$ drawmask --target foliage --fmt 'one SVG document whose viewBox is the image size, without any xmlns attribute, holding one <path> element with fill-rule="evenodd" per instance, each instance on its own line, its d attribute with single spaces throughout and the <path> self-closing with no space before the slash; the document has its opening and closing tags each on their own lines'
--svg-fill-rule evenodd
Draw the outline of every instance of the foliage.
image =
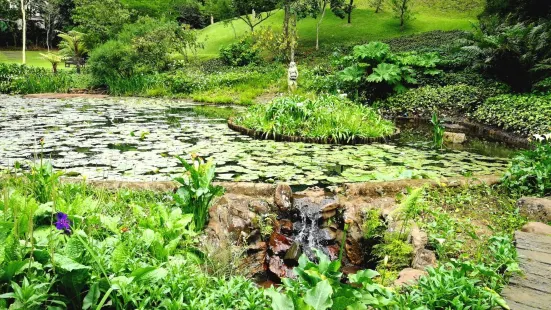
<svg viewBox="0 0 551 310">
<path fill-rule="evenodd" d="M 373 247 L 373 255 L 379 259 L 379 262 L 385 262 L 384 264 L 386 269 L 395 271 L 399 271 L 410 266 L 413 258 L 413 246 L 407 242 L 407 235 L 402 234 L 399 232 L 385 232 L 382 243 L 378 244 Z"/>
<path fill-rule="evenodd" d="M 234 108 L 228 107 L 223 107 L 203 106 L 197 106 L 193 108 L 193 112 L 198 115 L 201 115 L 209 118 L 213 118 L 224 119 L 226 120 L 236 115 L 236 111 Z"/>
<path fill-rule="evenodd" d="M 8 64 L 0 64 L 0 93 L 11 94 L 27 94 L 42 93 L 65 92 L 71 87 L 71 78 L 67 73 L 61 72 L 54 74 L 43 68 L 29 67 L 24 65 Z"/>
<path fill-rule="evenodd" d="M 205 163 L 200 157 L 192 157 L 192 163 L 190 164 L 184 159 L 177 157 L 186 170 L 183 176 L 174 179 L 181 185 L 174 195 L 174 199 L 184 212 L 188 212 L 193 215 L 193 221 L 195 225 L 192 227 L 197 231 L 202 231 L 208 222 L 208 213 L 209 209 L 213 203 L 215 198 L 223 195 L 224 189 L 220 186 L 211 185 L 215 175 L 215 165 L 211 162 Z"/>
<path fill-rule="evenodd" d="M 428 268 L 428 276 L 420 278 L 417 285 L 406 287 L 404 293 L 397 296 L 397 303 L 401 308 L 418 309 L 426 308 L 433 309 L 440 309 L 472 307 L 479 309 L 490 309 L 500 307 L 506 307 L 506 303 L 499 293 L 506 283 L 504 279 L 519 270 L 516 260 L 516 252 L 511 237 L 495 236 L 490 241 L 490 252 L 495 255 L 490 262 L 454 261 L 441 265 L 438 269 Z M 457 294 L 458 289 L 462 294 Z"/>
<path fill-rule="evenodd" d="M 115 40 L 109 41 L 93 50 L 89 61 L 90 71 L 94 76 L 99 84 L 106 84 L 108 80 L 132 78 L 136 76 L 156 73 L 166 71 L 177 62 L 174 55 L 178 54 L 188 61 L 188 52 L 194 53 L 200 45 L 194 32 L 176 23 L 144 17 L 139 19 L 136 23 L 126 24 Z"/>
<path fill-rule="evenodd" d="M 389 0 L 391 8 L 394 12 L 395 16 L 400 20 L 400 27 L 403 28 L 407 22 L 413 18 L 412 5 L 413 1 L 411 0 Z"/>
<path fill-rule="evenodd" d="M 203 271 L 202 254 L 196 247 L 196 235 L 192 229 L 193 215 L 184 213 L 164 194 L 123 190 L 113 192 L 88 188 L 85 184 L 62 184 L 55 180 L 50 185 L 57 190 L 46 193 L 26 189 L 43 187 L 38 182 L 42 179 L 12 178 L 7 177 L 0 181 L 0 249 L 0 306 L 7 308 L 41 309 L 52 308 L 75 309 L 99 309 L 106 304 L 121 309 L 139 308 L 194 309 L 268 309 L 268 304 L 262 290 L 253 283 L 242 277 L 229 278 L 212 276 Z M 69 221 L 70 230 L 57 230 L 53 224 L 53 218 L 62 211 Z M 48 202 L 42 204 L 36 200 L 44 196 Z"/>
<path fill-rule="evenodd" d="M 530 90 L 533 84 L 551 75 L 551 44 L 548 38 L 551 34 L 551 22 L 532 24 L 519 23 L 510 25 L 505 23 L 497 25 L 491 25 L 475 33 L 471 39 L 473 43 L 464 47 L 464 51 L 477 57 L 474 68 L 493 75 L 507 83 L 516 90 L 523 91 Z M 507 62 L 507 66 L 502 65 Z"/>
<path fill-rule="evenodd" d="M 533 95 L 529 94 L 523 95 L 516 95 L 508 94 L 490 98 L 474 112 L 474 117 L 478 120 L 485 123 L 499 126 L 505 129 L 528 136 L 534 134 L 545 134 L 551 131 L 551 96 L 547 95 Z"/>
<path fill-rule="evenodd" d="M 436 112 L 433 112 L 432 116 L 431 123 L 433 127 L 433 146 L 438 149 L 442 149 L 444 142 L 444 128 Z"/>
<path fill-rule="evenodd" d="M 326 95 L 313 100 L 299 97 L 283 97 L 274 99 L 270 104 L 253 106 L 246 112 L 235 119 L 236 124 L 265 133 L 265 137 L 269 138 L 277 134 L 292 136 L 299 136 L 317 138 L 337 143 L 342 142 L 352 141 L 356 138 L 376 137 L 387 136 L 394 133 L 395 127 L 390 121 L 384 120 L 374 109 L 354 104 L 347 100 L 336 96 Z"/>
<path fill-rule="evenodd" d="M 313 263 L 303 254 L 299 260 L 299 266 L 294 268 L 294 272 L 297 276 L 296 280 L 288 278 L 283 279 L 283 286 L 285 290 L 270 288 L 264 293 L 272 299 L 271 308 L 277 310 L 300 309 L 312 309 L 316 310 L 335 309 L 367 309 L 367 307 L 378 309 L 393 305 L 393 293 L 388 289 L 373 282 L 373 278 L 379 275 L 376 271 L 364 270 L 348 276 L 349 284 L 344 284 L 341 280 L 343 275 L 340 271 L 341 264 L 339 260 L 331 261 L 322 251 L 316 251 L 319 263 Z"/>
<path fill-rule="evenodd" d="M 246 66 L 252 64 L 258 64 L 261 60 L 259 52 L 248 39 L 243 39 L 238 42 L 233 43 L 225 47 L 220 50 L 220 57 L 227 65 L 234 66 Z"/>
<path fill-rule="evenodd" d="M 371 209 L 366 211 L 364 218 L 363 229 L 365 239 L 376 239 L 382 237 L 385 229 L 385 227 L 381 219 L 381 211 L 377 209 Z"/>
<path fill-rule="evenodd" d="M 436 67 L 439 61 L 438 55 L 431 53 L 419 54 L 415 52 L 411 52 L 399 54 L 392 53 L 388 44 L 377 42 L 371 42 L 371 43 L 354 47 L 351 55 L 344 57 L 341 61 L 345 68 L 337 75 L 346 91 L 360 93 L 365 96 L 368 93 L 375 93 L 375 95 L 380 95 L 391 91 L 398 92 L 402 92 L 406 90 L 408 85 L 413 85 L 418 83 L 416 76 L 420 73 L 435 75 L 441 73 Z"/>
<path fill-rule="evenodd" d="M 480 105 L 483 105 L 485 99 L 496 94 L 502 93 L 502 89 L 496 89 L 488 88 L 484 89 L 474 86 L 470 86 L 463 84 L 441 86 L 428 86 L 412 89 L 406 92 L 392 96 L 383 101 L 376 102 L 376 105 L 391 114 L 396 115 L 419 116 L 430 116 L 435 110 L 452 114 L 457 115 L 474 112 Z"/>
<path fill-rule="evenodd" d="M 543 197 L 551 195 L 551 135 L 547 135 L 547 138 L 543 137 L 539 137 L 541 141 L 535 141 L 533 149 L 524 151 L 513 159 L 510 167 L 502 179 L 502 185 L 509 190 L 520 195 L 535 195 Z"/>
<path fill-rule="evenodd" d="M 80 68 L 82 59 L 86 56 L 89 51 L 84 42 L 85 36 L 84 34 L 76 31 L 70 31 L 67 33 L 62 33 L 58 35 L 62 40 L 60 44 L 59 43 L 60 53 L 67 59 L 72 59 L 77 61 L 77 73 L 80 73 Z"/>
<path fill-rule="evenodd" d="M 122 30 L 123 26 L 129 22 L 130 16 L 130 12 L 121 4 L 119 0 L 106 0 L 102 1 L 88 0 L 74 0 L 75 7 L 72 13 L 72 18 L 80 31 L 87 34 L 86 41 L 88 48 L 92 48 L 113 38 Z"/>
<path fill-rule="evenodd" d="M 279 2 L 276 0 L 230 0 L 232 11 L 232 17 L 240 19 L 249 27 L 251 32 L 254 32 L 254 28 L 259 25 L 272 16 Z"/>
<path fill-rule="evenodd" d="M 57 67 L 60 62 L 61 64 L 62 59 L 61 56 L 58 55 L 53 53 L 46 53 L 48 54 L 41 53 L 40 55 L 46 60 L 51 63 L 52 67 L 52 71 L 53 73 L 57 73 Z"/>
</svg>

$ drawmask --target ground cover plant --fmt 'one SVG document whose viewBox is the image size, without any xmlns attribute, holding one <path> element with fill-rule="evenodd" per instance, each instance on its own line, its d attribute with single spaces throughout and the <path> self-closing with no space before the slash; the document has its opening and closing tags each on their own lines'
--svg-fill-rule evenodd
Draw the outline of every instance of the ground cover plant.
<svg viewBox="0 0 551 310">
<path fill-rule="evenodd" d="M 1 251 L 0 260 L 0 308 L 21 309 L 117 309 L 140 308 L 191 309 L 267 309 L 267 300 L 260 289 L 234 271 L 231 279 L 209 275 L 203 264 L 207 258 L 198 242 L 195 221 L 203 218 L 181 211 L 194 204 L 195 200 L 174 202 L 168 194 L 122 190 L 114 192 L 90 188 L 83 183 L 63 184 L 59 182 L 60 173 L 53 171 L 49 163 L 42 162 L 24 173 L 24 177 L 9 177 L 1 179 L 0 226 Z M 208 185 L 208 171 L 200 164 L 198 170 L 201 185 Z M 177 194 L 181 198 L 185 190 L 195 188 L 186 182 Z M 202 188 L 202 195 L 209 195 L 212 189 Z"/>
<path fill-rule="evenodd" d="M 248 111 L 234 119 L 235 123 L 247 128 L 263 132 L 266 138 L 271 138 L 275 135 L 300 136 L 336 142 L 348 142 L 358 138 L 371 138 L 383 137 L 392 135 L 396 129 L 392 122 L 385 120 L 373 109 L 355 104 L 346 99 L 335 96 L 322 96 L 315 99 L 311 99 L 300 97 L 284 97 L 274 99 L 270 104 L 253 106 Z"/>
</svg>

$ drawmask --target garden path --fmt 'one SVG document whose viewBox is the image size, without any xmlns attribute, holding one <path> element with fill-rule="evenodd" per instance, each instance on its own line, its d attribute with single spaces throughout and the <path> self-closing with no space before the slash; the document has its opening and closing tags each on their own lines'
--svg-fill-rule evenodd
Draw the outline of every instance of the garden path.
<svg viewBox="0 0 551 310">
<path fill-rule="evenodd" d="M 515 232 L 516 245 L 519 257 L 520 264 L 523 274 L 512 279 L 509 286 L 504 290 L 503 294 L 509 305 L 512 310 L 544 309 L 551 310 L 551 236 L 547 236 L 530 233 L 520 232 Z"/>
</svg>

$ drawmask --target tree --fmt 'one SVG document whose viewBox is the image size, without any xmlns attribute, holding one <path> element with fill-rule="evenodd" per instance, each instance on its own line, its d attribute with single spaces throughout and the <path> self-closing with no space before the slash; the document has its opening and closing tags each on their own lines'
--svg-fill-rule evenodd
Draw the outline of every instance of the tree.
<svg viewBox="0 0 551 310">
<path fill-rule="evenodd" d="M 379 13 L 381 10 L 384 3 L 384 0 L 371 0 L 369 4 L 375 8 L 375 13 Z"/>
<path fill-rule="evenodd" d="M 80 69 L 82 61 L 88 51 L 84 41 L 84 34 L 76 31 L 70 31 L 67 33 L 62 33 L 58 35 L 62 40 L 59 46 L 60 48 L 60 53 L 65 57 L 74 59 L 76 63 L 77 69 L 77 73 L 80 73 Z"/>
<path fill-rule="evenodd" d="M 242 20 L 247 24 L 252 32 L 254 32 L 254 28 L 272 16 L 279 2 L 278 0 L 232 0 L 233 16 Z"/>
<path fill-rule="evenodd" d="M 320 27 L 322 23 L 325 16 L 326 10 L 330 7 L 335 15 L 341 18 L 345 18 L 345 13 L 343 9 L 343 0 L 308 0 L 307 5 L 307 9 L 310 16 L 318 20 L 316 26 L 316 50 L 319 50 L 319 37 Z"/>
<path fill-rule="evenodd" d="M 390 0 L 390 5 L 396 16 L 396 17 L 400 19 L 400 26 L 403 31 L 403 29 L 407 21 L 411 20 L 413 16 L 412 15 L 412 0 Z"/>
<path fill-rule="evenodd" d="M 38 7 L 38 13 L 42 16 L 44 23 L 44 27 L 46 31 L 46 42 L 47 50 L 50 51 L 51 43 L 53 38 L 53 34 L 61 20 L 60 1 L 58 0 L 51 0 L 47 1 L 43 1 L 39 2 Z"/>
<path fill-rule="evenodd" d="M 22 28 L 22 63 L 25 64 L 26 62 L 26 32 L 27 28 L 26 23 L 27 23 L 26 16 L 27 4 L 25 0 L 20 0 L 21 6 L 21 10 L 22 16 L 21 14 Z"/>
<path fill-rule="evenodd" d="M 346 6 L 345 11 L 348 17 L 348 23 L 351 24 L 352 22 L 352 12 L 355 7 L 354 2 L 354 0 L 349 0 L 349 2 Z"/>
<path fill-rule="evenodd" d="M 73 11 L 73 21 L 78 25 L 77 29 L 81 32 L 86 33 L 86 43 L 90 48 L 108 40 L 109 39 L 115 37 L 130 19 L 130 11 L 124 7 L 119 0 L 75 0 L 75 8 Z"/>
<path fill-rule="evenodd" d="M 62 61 L 62 57 L 56 54 L 50 53 L 45 54 L 41 53 L 40 52 L 41 57 L 51 63 L 53 72 L 55 75 L 57 72 L 57 68 L 58 64 Z"/>
</svg>

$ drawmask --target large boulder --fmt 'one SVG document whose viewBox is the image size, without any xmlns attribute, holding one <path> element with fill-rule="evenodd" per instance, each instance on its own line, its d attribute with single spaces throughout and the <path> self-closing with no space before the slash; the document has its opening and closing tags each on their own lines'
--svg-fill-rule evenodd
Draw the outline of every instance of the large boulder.
<svg viewBox="0 0 551 310">
<path fill-rule="evenodd" d="M 436 267 L 437 265 L 437 260 L 436 256 L 434 252 L 427 249 L 421 249 L 416 252 L 412 263 L 412 268 L 420 270 L 424 270 L 428 267 Z"/>
<path fill-rule="evenodd" d="M 445 132 L 443 137 L 444 141 L 449 143 L 456 144 L 462 144 L 466 142 L 466 135 L 463 133 Z"/>
<path fill-rule="evenodd" d="M 543 223 L 537 222 L 529 222 L 522 227 L 521 231 L 525 232 L 530 233 L 545 235 L 551 235 L 551 226 Z"/>
<path fill-rule="evenodd" d="M 424 276 L 428 273 L 426 272 L 427 271 L 410 268 L 406 268 L 399 273 L 398 278 L 394 283 L 394 286 L 412 285 L 416 283 L 420 277 Z"/>
<path fill-rule="evenodd" d="M 412 244 L 414 249 L 414 253 L 415 253 L 420 250 L 425 248 L 428 243 L 428 234 L 420 229 L 415 225 L 412 229 L 410 235 L 411 240 L 411 244 Z"/>
<path fill-rule="evenodd" d="M 275 191 L 274 200 L 275 205 L 282 211 L 288 211 L 292 206 L 292 199 L 293 193 L 291 187 L 287 184 L 278 184 Z"/>
<path fill-rule="evenodd" d="M 528 197 L 524 197 L 518 200 L 517 205 L 520 211 L 520 214 L 526 217 L 531 221 L 542 222 L 546 223 L 551 222 L 551 198 L 542 198 Z"/>
</svg>

